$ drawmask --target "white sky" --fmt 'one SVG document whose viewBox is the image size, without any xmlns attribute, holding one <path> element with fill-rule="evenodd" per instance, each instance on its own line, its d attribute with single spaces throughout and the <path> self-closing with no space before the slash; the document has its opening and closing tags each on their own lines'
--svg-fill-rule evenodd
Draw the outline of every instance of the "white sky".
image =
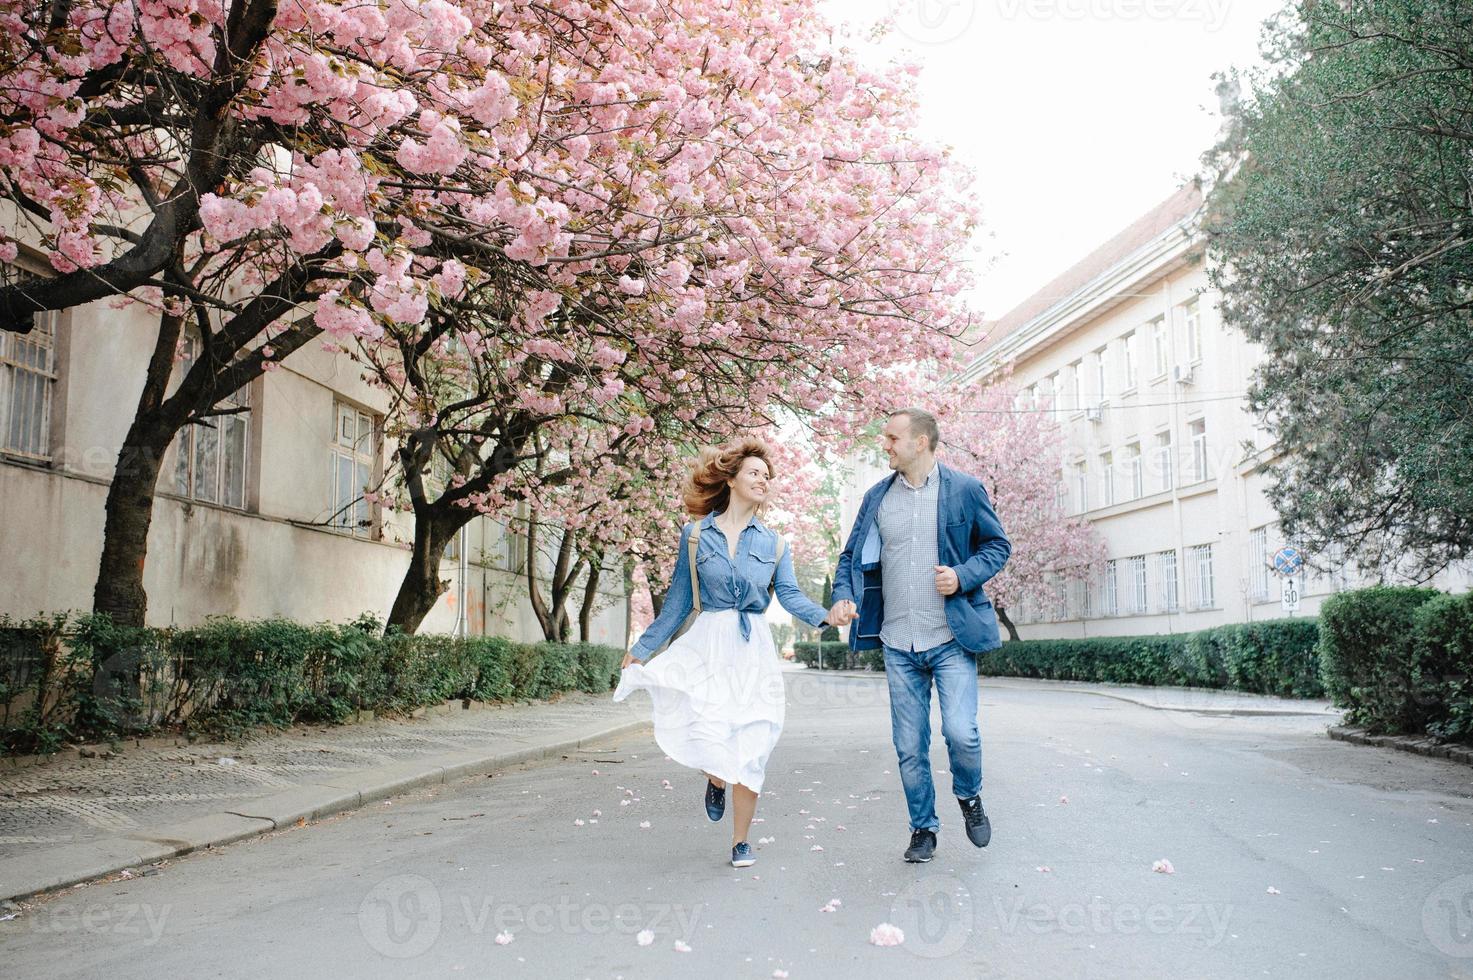
<svg viewBox="0 0 1473 980">
<path fill-rule="evenodd" d="M 1212 72 L 1256 62 L 1261 22 L 1280 8 L 1282 0 L 828 0 L 829 17 L 857 25 L 870 25 L 899 7 L 896 30 L 881 51 L 910 50 L 922 64 L 920 133 L 930 141 L 953 146 L 959 158 L 977 172 L 976 187 L 990 238 L 982 238 L 974 305 L 983 318 L 994 319 L 1165 197 L 1198 169 L 1198 156 L 1213 143 L 1219 124 Z"/>
</svg>

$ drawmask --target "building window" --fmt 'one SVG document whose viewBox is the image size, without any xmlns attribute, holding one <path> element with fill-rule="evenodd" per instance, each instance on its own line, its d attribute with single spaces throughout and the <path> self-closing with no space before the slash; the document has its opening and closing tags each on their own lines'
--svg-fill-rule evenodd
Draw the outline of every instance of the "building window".
<svg viewBox="0 0 1473 980">
<path fill-rule="evenodd" d="M 0 452 L 41 461 L 49 460 L 51 452 L 50 428 L 53 391 L 57 377 L 55 361 L 56 343 L 60 314 L 54 310 L 33 315 L 31 332 L 23 334 L 0 330 Z M 9 284 L 17 279 L 17 270 L 10 266 L 0 266 L 0 284 Z"/>
<path fill-rule="evenodd" d="M 1213 545 L 1209 544 L 1204 544 L 1187 548 L 1187 576 L 1189 609 L 1207 609 L 1215 606 L 1212 558 Z"/>
<path fill-rule="evenodd" d="M 1250 531 L 1250 588 L 1251 598 L 1255 601 L 1266 601 L 1269 595 L 1270 579 L 1270 570 L 1267 538 L 1269 529 L 1265 526 Z"/>
<path fill-rule="evenodd" d="M 1193 363 L 1199 362 L 1202 358 L 1202 343 L 1201 322 L 1198 299 L 1194 298 L 1181 306 L 1182 320 L 1188 358 Z"/>
<path fill-rule="evenodd" d="M 1156 485 L 1159 490 L 1171 490 L 1173 483 L 1173 464 L 1171 434 L 1169 430 L 1156 434 L 1153 461 L 1156 472 Z"/>
<path fill-rule="evenodd" d="M 1147 583 L 1146 555 L 1128 557 L 1126 561 L 1126 607 L 1128 613 L 1137 614 L 1146 613 L 1148 600 Z"/>
<path fill-rule="evenodd" d="M 1112 559 L 1105 562 L 1104 580 L 1102 584 L 1102 614 L 1108 616 L 1118 615 L 1119 610 L 1118 593 L 1118 562 Z"/>
<path fill-rule="evenodd" d="M 221 399 L 213 409 L 214 413 L 183 428 L 175 441 L 175 493 L 194 500 L 244 510 L 249 444 L 249 389 L 242 388 Z M 179 380 L 187 376 L 201 355 L 202 343 L 199 334 L 191 331 L 184 338 L 184 355 L 179 367 Z"/>
<path fill-rule="evenodd" d="M 516 532 L 511 524 L 500 521 L 492 521 L 497 531 L 494 559 L 496 567 L 506 571 L 516 573 L 520 571 L 524 537 Z"/>
<path fill-rule="evenodd" d="M 1144 463 L 1139 442 L 1131 442 L 1126 447 L 1126 454 L 1131 496 L 1132 500 L 1145 496 Z"/>
<path fill-rule="evenodd" d="M 1057 379 L 1057 375 L 1052 375 L 1039 382 L 1038 386 L 1039 408 L 1051 417 L 1055 417 L 1055 386 Z"/>
<path fill-rule="evenodd" d="M 1136 348 L 1136 333 L 1133 331 L 1128 333 L 1123 337 L 1122 350 L 1124 373 L 1124 385 L 1126 390 L 1134 390 L 1137 386 L 1138 360 Z"/>
<path fill-rule="evenodd" d="M 1087 464 L 1082 459 L 1074 463 L 1074 477 L 1076 500 L 1076 513 L 1084 513 L 1089 509 L 1088 502 L 1088 483 Z"/>
<path fill-rule="evenodd" d="M 1191 472 L 1192 482 L 1199 482 L 1207 480 L 1209 476 L 1208 463 L 1207 440 L 1205 428 L 1205 419 L 1196 419 L 1188 422 L 1188 435 L 1190 440 L 1192 452 L 1192 468 Z"/>
<path fill-rule="evenodd" d="M 1072 411 L 1080 411 L 1084 408 L 1083 385 L 1084 366 L 1082 361 L 1075 361 L 1067 368 L 1068 391 Z"/>
<path fill-rule="evenodd" d="M 1079 577 L 1068 580 L 1070 612 L 1070 619 L 1081 619 L 1089 616 L 1088 601 L 1088 580 L 1084 577 Z"/>
<path fill-rule="evenodd" d="M 1102 347 L 1094 352 L 1095 380 L 1095 393 L 1097 402 L 1104 402 L 1107 397 L 1107 348 Z"/>
<path fill-rule="evenodd" d="M 1168 349 L 1166 325 L 1164 315 L 1153 320 L 1149 327 L 1149 334 L 1151 339 L 1153 358 L 1153 374 L 1158 377 L 1166 375 L 1168 368 Z"/>
<path fill-rule="evenodd" d="M 1179 608 L 1179 600 L 1177 566 L 1177 554 L 1175 549 L 1157 553 L 1158 578 L 1161 584 L 1161 599 L 1163 611 L 1176 612 Z"/>
<path fill-rule="evenodd" d="M 351 405 L 337 401 L 335 405 L 335 433 L 331 451 L 333 492 L 331 525 L 358 536 L 372 537 L 374 529 L 373 509 L 366 496 L 373 486 L 378 440 L 374 417 Z"/>
<path fill-rule="evenodd" d="M 1115 504 L 1115 493 L 1113 463 L 1113 455 L 1109 452 L 1100 454 L 1101 476 L 1101 506 L 1107 507 Z"/>
</svg>

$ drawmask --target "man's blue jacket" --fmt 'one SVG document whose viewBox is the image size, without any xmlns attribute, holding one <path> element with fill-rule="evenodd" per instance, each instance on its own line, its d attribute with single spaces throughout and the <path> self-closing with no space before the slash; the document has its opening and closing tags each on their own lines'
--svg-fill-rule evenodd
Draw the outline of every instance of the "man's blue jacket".
<svg viewBox="0 0 1473 980">
<path fill-rule="evenodd" d="M 945 598 L 946 621 L 960 646 L 976 654 L 1001 646 L 996 613 L 982 586 L 1004 567 L 1012 547 L 979 480 L 938 462 L 939 492 L 937 523 L 939 564 L 953 567 L 958 577 L 958 591 Z M 834 572 L 832 601 L 855 601 L 859 618 L 850 625 L 849 644 L 852 651 L 881 648 L 880 635 L 884 618 L 881 566 L 881 542 L 877 519 L 881 501 L 899 475 L 897 471 L 879 482 L 865 494 L 853 528 Z"/>
</svg>

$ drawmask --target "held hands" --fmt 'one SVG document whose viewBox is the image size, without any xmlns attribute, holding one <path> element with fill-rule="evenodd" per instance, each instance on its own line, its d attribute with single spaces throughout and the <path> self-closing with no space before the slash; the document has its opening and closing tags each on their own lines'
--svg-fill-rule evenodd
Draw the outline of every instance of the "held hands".
<svg viewBox="0 0 1473 980">
<path fill-rule="evenodd" d="M 959 582 L 955 569 L 945 566 L 936 565 L 935 570 L 935 583 L 938 593 L 944 596 L 949 596 L 957 592 L 959 587 Z"/>
<path fill-rule="evenodd" d="M 826 617 L 829 625 L 837 627 L 847 625 L 857 618 L 857 610 L 855 604 L 849 600 L 841 600 L 833 605 Z"/>
</svg>

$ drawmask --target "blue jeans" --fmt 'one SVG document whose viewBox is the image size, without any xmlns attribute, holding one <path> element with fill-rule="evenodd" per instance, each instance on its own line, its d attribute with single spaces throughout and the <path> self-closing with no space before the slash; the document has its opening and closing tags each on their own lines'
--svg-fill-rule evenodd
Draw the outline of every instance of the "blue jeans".
<svg viewBox="0 0 1473 980">
<path fill-rule="evenodd" d="M 942 732 L 948 750 L 954 795 L 961 799 L 979 795 L 982 783 L 982 767 L 978 713 L 978 671 L 975 655 L 952 641 L 921 651 L 907 651 L 885 645 L 884 658 L 890 698 L 893 741 L 908 805 L 911 830 L 939 830 L 930 758 L 930 688 L 934 676 L 942 717 Z"/>
</svg>

